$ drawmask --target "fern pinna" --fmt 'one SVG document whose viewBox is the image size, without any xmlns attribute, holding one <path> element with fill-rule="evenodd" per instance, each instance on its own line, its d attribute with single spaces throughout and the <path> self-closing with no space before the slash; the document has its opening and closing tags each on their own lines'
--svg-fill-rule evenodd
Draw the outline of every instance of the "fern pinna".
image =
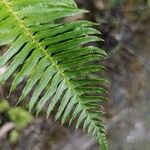
<svg viewBox="0 0 150 150">
<path fill-rule="evenodd" d="M 58 103 L 59 105 L 55 118 L 60 120 L 63 125 L 69 116 L 70 118 L 70 125 L 75 118 L 77 118 L 76 125 L 77 130 L 82 122 L 83 124 L 83 129 L 88 131 L 88 133 L 93 135 L 98 141 L 102 150 L 108 150 L 106 138 L 105 127 L 103 124 L 102 116 L 103 112 L 99 110 L 103 102 L 108 99 L 103 96 L 107 91 L 98 85 L 105 84 L 106 80 L 102 78 L 95 78 L 95 76 L 90 74 L 98 71 L 102 71 L 106 68 L 103 66 L 97 65 L 93 62 L 104 59 L 106 57 L 106 53 L 102 50 L 93 46 L 85 46 L 86 43 L 103 40 L 97 36 L 101 34 L 92 27 L 94 23 L 84 20 L 65 23 L 57 23 L 60 19 L 65 17 L 84 13 L 85 11 L 78 8 L 73 0 L 0 0 L 0 46 L 8 44 L 9 48 L 7 51 L 0 59 L 0 68 L 7 64 L 8 66 L 7 71 L 0 76 L 0 82 L 2 83 L 8 79 L 12 75 L 16 72 L 10 91 L 10 93 L 14 91 L 24 78 L 28 77 L 27 82 L 22 92 L 19 102 L 25 99 L 29 92 L 35 88 L 29 103 L 29 110 L 31 111 L 34 106 L 38 114 L 47 102 L 49 101 L 47 112 L 48 117 Z"/>
</svg>

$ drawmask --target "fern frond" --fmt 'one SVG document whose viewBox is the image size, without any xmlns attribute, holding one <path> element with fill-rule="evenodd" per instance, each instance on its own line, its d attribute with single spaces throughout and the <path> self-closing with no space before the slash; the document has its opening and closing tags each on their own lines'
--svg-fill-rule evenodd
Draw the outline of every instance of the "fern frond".
<svg viewBox="0 0 150 150">
<path fill-rule="evenodd" d="M 73 0 L 0 0 L 0 46 L 7 44 L 9 47 L 8 51 L 0 58 L 0 68 L 7 64 L 8 64 L 8 68 L 6 72 L 0 76 L 0 81 L 1 83 L 7 80 L 15 71 L 17 74 L 14 78 L 10 91 L 10 93 L 14 91 L 18 85 L 22 82 L 24 78 L 28 77 L 27 82 L 22 92 L 19 102 L 25 99 L 32 89 L 34 91 L 29 102 L 29 109 L 30 111 L 35 107 L 37 114 L 41 111 L 45 104 L 49 101 L 49 105 L 47 111 L 47 117 L 52 112 L 57 104 L 60 104 L 55 118 L 60 119 L 62 124 L 64 124 L 70 115 L 70 125 L 74 119 L 77 118 L 76 129 L 83 123 L 83 129 L 87 129 L 88 133 L 93 135 L 99 142 L 102 150 L 108 150 L 106 139 L 105 127 L 101 117 L 103 113 L 99 110 L 103 102 L 108 99 L 102 96 L 107 93 L 106 89 L 98 86 L 98 85 L 107 83 L 105 79 L 96 79 L 90 76 L 90 74 L 98 71 L 102 71 L 106 69 L 104 66 L 96 65 L 92 62 L 106 58 L 106 53 L 101 49 L 91 46 L 82 46 L 85 44 L 97 41 L 103 41 L 98 36 L 100 33 L 92 27 L 94 23 L 87 21 L 77 21 L 66 23 L 57 24 L 56 21 L 64 17 L 85 13 L 86 11 L 78 9 Z"/>
</svg>

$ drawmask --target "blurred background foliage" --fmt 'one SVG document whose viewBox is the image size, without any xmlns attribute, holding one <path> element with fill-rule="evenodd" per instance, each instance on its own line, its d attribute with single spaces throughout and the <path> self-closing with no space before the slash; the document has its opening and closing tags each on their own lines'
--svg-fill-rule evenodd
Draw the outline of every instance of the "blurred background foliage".
<svg viewBox="0 0 150 150">
<path fill-rule="evenodd" d="M 102 74 L 110 80 L 109 90 L 111 102 L 106 104 L 104 108 L 106 125 L 107 127 L 109 146 L 111 150 L 150 150 L 150 100 L 149 102 L 150 95 L 150 78 L 149 80 L 150 71 L 150 0 L 76 0 L 79 7 L 90 11 L 90 13 L 83 15 L 65 18 L 64 21 L 69 21 L 81 19 L 85 19 L 93 21 L 99 24 L 95 27 L 102 32 L 102 35 L 105 41 L 104 43 L 91 43 L 97 46 L 101 47 L 107 51 L 108 57 L 104 62 L 99 62 L 105 64 L 109 71 Z M 53 117 L 46 120 L 44 111 L 37 117 L 32 117 L 28 112 L 27 103 L 28 99 L 15 108 L 14 106 L 18 100 L 21 90 L 24 85 L 25 80 L 12 95 L 8 99 L 0 102 L 0 149 L 3 150 L 76 150 L 98 150 L 98 147 L 94 139 L 88 137 L 80 131 L 74 131 L 74 127 L 60 126 L 59 123 L 54 121 Z M 8 95 L 11 82 L 11 78 L 9 81 L 0 87 L 0 99 L 6 99 Z M 0 47 L 0 55 L 4 53 L 7 49 L 7 47 Z M 0 75 L 7 69 L 5 68 L 0 68 Z"/>
<path fill-rule="evenodd" d="M 30 123 L 32 119 L 32 116 L 22 107 L 11 107 L 8 102 L 9 101 L 4 100 L 0 100 L 0 127 L 1 125 L 0 132 L 0 139 L 1 139 L 6 135 L 8 136 L 4 137 L 11 143 L 15 143 L 19 140 L 20 136 L 20 133 L 23 128 L 27 127 L 28 123 Z"/>
</svg>

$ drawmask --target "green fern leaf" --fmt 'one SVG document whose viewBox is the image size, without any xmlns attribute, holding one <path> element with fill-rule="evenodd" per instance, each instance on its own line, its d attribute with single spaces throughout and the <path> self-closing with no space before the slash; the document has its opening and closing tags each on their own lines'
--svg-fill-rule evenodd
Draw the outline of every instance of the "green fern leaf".
<svg viewBox="0 0 150 150">
<path fill-rule="evenodd" d="M 79 9 L 73 0 L 0 0 L 0 46 L 7 44 L 9 47 L 8 51 L 0 58 L 0 68 L 7 64 L 8 66 L 7 71 L 0 76 L 0 83 L 4 82 L 14 74 L 12 73 L 17 73 L 13 81 L 10 91 L 10 93 L 14 91 L 19 84 L 27 77 L 27 82 L 19 99 L 18 103 L 26 98 L 32 89 L 33 93 L 29 102 L 29 111 L 31 111 L 34 107 L 38 114 L 43 108 L 46 103 L 49 102 L 47 113 L 47 118 L 56 106 L 59 106 L 55 118 L 56 120 L 60 119 L 63 125 L 70 116 L 70 125 L 74 119 L 77 119 L 76 126 L 77 130 L 82 123 L 83 125 L 83 130 L 87 130 L 89 134 L 93 135 L 100 144 L 102 150 L 108 150 L 105 128 L 102 118 L 103 113 L 99 110 L 103 102 L 108 101 L 103 95 L 107 93 L 107 90 L 102 87 L 99 87 L 99 85 L 108 83 L 105 79 L 92 77 L 92 73 L 105 70 L 106 68 L 100 65 L 95 65 L 95 61 L 105 59 L 106 55 L 105 51 L 96 47 L 84 45 L 88 43 L 103 40 L 99 37 L 100 33 L 91 26 L 96 25 L 89 21 L 77 21 L 65 23 L 55 23 L 64 17 L 81 14 L 87 11 Z"/>
</svg>

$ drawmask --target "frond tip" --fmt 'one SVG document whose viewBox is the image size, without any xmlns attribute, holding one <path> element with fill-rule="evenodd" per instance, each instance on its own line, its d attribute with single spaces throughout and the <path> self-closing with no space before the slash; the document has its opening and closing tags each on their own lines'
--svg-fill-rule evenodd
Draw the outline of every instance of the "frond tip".
<svg viewBox="0 0 150 150">
<path fill-rule="evenodd" d="M 55 119 L 60 119 L 62 124 L 64 124 L 69 116 L 70 118 L 70 125 L 74 119 L 77 118 L 76 128 L 77 130 L 81 124 L 83 124 L 83 130 L 87 129 L 88 133 L 93 135 L 100 144 L 102 150 L 108 150 L 107 146 L 105 128 L 102 118 L 103 113 L 99 110 L 103 102 L 107 100 L 104 96 L 107 92 L 105 88 L 98 86 L 106 83 L 107 80 L 94 78 L 90 75 L 98 71 L 102 71 L 106 69 L 104 66 L 97 65 L 93 62 L 105 59 L 106 53 L 101 49 L 91 46 L 84 46 L 88 43 L 103 40 L 97 36 L 101 33 L 91 27 L 95 24 L 88 21 L 77 21 L 59 24 L 55 23 L 57 20 L 67 16 L 81 14 L 86 11 L 78 9 L 73 0 L 58 0 L 60 1 L 52 0 L 0 0 L 0 26 L 0 46 L 7 44 L 9 45 L 9 49 L 0 59 L 0 68 L 7 64 L 8 64 L 8 68 L 6 72 L 0 76 L 0 83 L 5 81 L 16 72 L 17 74 L 14 78 L 10 91 L 12 93 L 23 80 L 24 78 L 28 77 L 27 82 L 22 92 L 19 102 L 25 99 L 32 89 L 33 93 L 29 103 L 29 109 L 30 111 L 35 107 L 37 114 L 41 111 L 45 104 L 50 101 L 47 111 L 47 117 L 53 111 L 57 104 L 59 104 Z"/>
</svg>

